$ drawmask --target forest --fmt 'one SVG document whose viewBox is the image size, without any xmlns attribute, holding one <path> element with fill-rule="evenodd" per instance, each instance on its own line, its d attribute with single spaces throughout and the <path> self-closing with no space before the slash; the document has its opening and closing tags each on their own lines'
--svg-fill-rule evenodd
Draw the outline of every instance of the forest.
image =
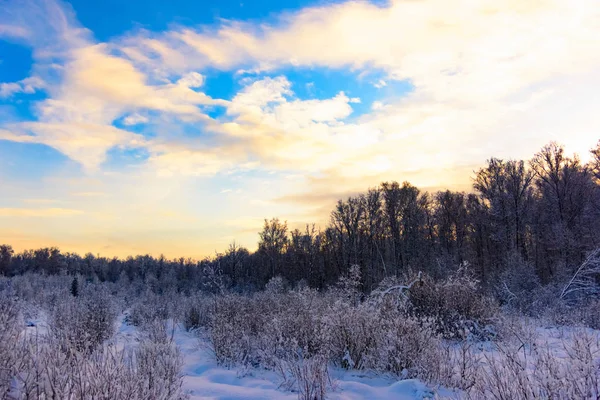
<svg viewBox="0 0 600 400">
<path fill-rule="evenodd" d="M 136 399 L 216 398 L 250 398 L 218 391 L 223 379 L 199 371 L 198 358 L 212 362 L 208 368 L 248 385 L 248 376 L 278 383 L 252 398 L 344 399 L 361 384 L 365 398 L 396 398 L 411 391 L 402 385 L 418 385 L 420 394 L 410 398 L 537 399 L 600 398 L 600 141 L 586 164 L 553 141 L 527 160 L 491 159 L 474 173 L 472 192 L 441 191 L 429 194 L 406 182 L 387 182 L 337 202 L 326 226 L 290 230 L 282 218 L 265 219 L 255 253 L 234 243 L 222 252 L 202 260 L 141 255 L 124 259 L 69 253 L 54 247 L 15 252 L 9 244 L 0 246 L 0 399 L 60 398 L 71 399 L 122 398 Z M 385 388 L 364 377 L 368 371 L 389 384 Z"/>
<path fill-rule="evenodd" d="M 331 212 L 329 224 L 323 229 L 308 224 L 303 230 L 288 230 L 287 223 L 278 218 L 266 220 L 259 236 L 258 250 L 253 253 L 233 243 L 223 252 L 199 261 L 183 258 L 169 260 L 162 256 L 157 258 L 145 255 L 122 259 L 60 252 L 59 248 L 44 248 L 15 254 L 9 244 L 0 246 L 0 273 L 8 277 L 31 272 L 49 274 L 77 274 L 100 281 L 137 280 L 187 293 L 206 288 L 206 274 L 217 277 L 225 289 L 240 292 L 261 290 L 272 277 L 280 277 L 292 287 L 301 284 L 321 290 L 335 283 L 354 265 L 360 266 L 361 290 L 368 294 L 385 278 L 420 271 L 438 280 L 463 265 L 475 275 L 485 290 L 501 295 L 503 288 L 515 279 L 513 275 L 522 275 L 539 286 L 565 281 L 600 243 L 600 145 L 591 151 L 592 159 L 584 165 L 576 154 L 569 158 L 559 144 L 549 143 L 528 161 L 491 158 L 485 166 L 474 172 L 472 193 L 442 191 L 435 193 L 424 192 L 409 183 L 385 182 L 360 194 L 339 200 Z"/>
</svg>

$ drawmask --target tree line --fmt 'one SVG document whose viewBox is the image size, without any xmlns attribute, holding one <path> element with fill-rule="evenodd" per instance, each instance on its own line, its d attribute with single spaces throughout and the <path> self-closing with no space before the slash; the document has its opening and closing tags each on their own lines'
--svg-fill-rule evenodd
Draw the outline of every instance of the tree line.
<svg viewBox="0 0 600 400">
<path fill-rule="evenodd" d="M 258 251 L 252 252 L 233 243 L 223 252 L 200 261 L 182 258 L 169 260 L 164 257 L 140 256 L 123 259 L 63 253 L 57 248 L 46 248 L 15 253 L 9 245 L 0 245 L 0 274 L 11 276 L 30 272 L 79 274 L 92 279 L 115 282 L 119 280 L 150 283 L 159 290 L 193 291 L 199 289 L 218 289 L 250 290 L 262 288 L 272 277 L 280 276 L 292 285 L 303 284 L 322 289 L 338 281 L 354 265 L 360 266 L 362 290 L 370 291 L 384 278 L 419 270 L 439 279 L 460 267 L 467 268 L 480 279 L 484 288 L 493 286 L 506 275 L 515 272 L 532 274 L 542 284 L 560 280 L 572 273 L 591 251 L 600 245 L 600 144 L 591 151 L 591 160 L 584 164 L 577 155 L 567 156 L 562 146 L 553 142 L 544 147 L 529 160 L 506 160 L 492 158 L 481 168 L 474 172 L 472 192 L 443 191 L 428 193 L 407 182 L 385 182 L 360 194 L 339 200 L 331 212 L 329 222 L 323 229 L 308 224 L 304 229 L 289 229 L 287 223 L 277 218 L 266 220 L 259 236 Z"/>
</svg>

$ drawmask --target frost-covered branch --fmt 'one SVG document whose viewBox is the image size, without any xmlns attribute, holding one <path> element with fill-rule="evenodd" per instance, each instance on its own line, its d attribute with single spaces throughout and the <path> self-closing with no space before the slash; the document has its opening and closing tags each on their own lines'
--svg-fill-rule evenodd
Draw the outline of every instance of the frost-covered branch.
<svg viewBox="0 0 600 400">
<path fill-rule="evenodd" d="M 600 287 L 597 282 L 597 277 L 600 276 L 600 247 L 592 252 L 580 266 L 567 284 L 561 292 L 560 299 L 564 299 L 568 296 L 577 292 L 586 292 L 590 294 L 600 293 Z"/>
<path fill-rule="evenodd" d="M 373 292 L 373 296 L 378 296 L 382 298 L 388 294 L 392 292 L 397 291 L 404 300 L 408 300 L 408 296 L 404 292 L 409 290 L 418 282 L 422 282 L 422 273 L 420 270 L 416 279 L 405 285 L 395 285 L 385 289 L 386 290 L 377 290 Z"/>
</svg>

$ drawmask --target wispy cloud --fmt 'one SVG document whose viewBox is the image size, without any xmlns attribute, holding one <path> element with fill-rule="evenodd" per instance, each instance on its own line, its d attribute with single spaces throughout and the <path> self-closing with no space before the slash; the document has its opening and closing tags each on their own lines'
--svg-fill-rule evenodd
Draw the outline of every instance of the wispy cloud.
<svg viewBox="0 0 600 400">
<path fill-rule="evenodd" d="M 5 24 L 0 23 L 0 37 L 4 37 L 19 38 L 24 39 L 22 38 L 27 38 L 30 36 L 30 32 L 24 27 L 15 25 Z"/>
<path fill-rule="evenodd" d="M 46 208 L 42 209 L 20 208 L 0 208 L 0 217 L 62 217 L 78 215 L 83 214 L 83 212 L 79 210 L 68 209 L 60 208 Z"/>
<path fill-rule="evenodd" d="M 103 197 L 107 196 L 107 194 L 103 192 L 76 192 L 72 193 L 73 196 L 82 197 Z"/>
<path fill-rule="evenodd" d="M 33 204 L 49 204 L 58 203 L 61 201 L 56 199 L 35 198 L 30 198 L 32 199 L 24 199 L 23 201 L 24 203 Z"/>
<path fill-rule="evenodd" d="M 124 119 L 124 124 L 127 125 L 134 125 L 146 123 L 150 120 L 148 118 L 138 113 L 135 113 L 128 116 Z"/>
<path fill-rule="evenodd" d="M 17 82 L 0 83 L 0 98 L 5 98 L 10 97 L 17 93 L 21 93 L 30 94 L 35 93 L 36 90 L 45 87 L 45 84 L 39 77 L 34 76 L 23 79 Z"/>
</svg>

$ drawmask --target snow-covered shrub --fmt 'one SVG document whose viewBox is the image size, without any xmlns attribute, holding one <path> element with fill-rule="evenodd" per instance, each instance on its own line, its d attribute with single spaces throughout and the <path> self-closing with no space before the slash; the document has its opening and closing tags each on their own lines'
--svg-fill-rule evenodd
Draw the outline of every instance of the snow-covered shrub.
<svg viewBox="0 0 600 400">
<path fill-rule="evenodd" d="M 431 364 L 430 369 L 423 377 L 429 381 L 451 388 L 457 388 L 461 390 L 468 390 L 475 385 L 479 376 L 479 369 L 482 363 L 482 355 L 476 348 L 476 343 L 466 340 L 462 340 L 457 342 L 447 341 L 442 342 L 438 348 L 435 357 L 436 362 Z"/>
<path fill-rule="evenodd" d="M 0 293 L 0 398 L 4 398 L 10 387 L 11 380 L 15 371 L 15 365 L 18 361 L 20 357 L 18 350 L 20 337 L 20 332 L 22 328 L 22 321 L 20 321 L 19 309 L 18 304 L 14 298 L 8 296 L 4 293 Z"/>
<path fill-rule="evenodd" d="M 536 343 L 540 336 L 537 330 L 537 324 L 540 322 L 523 316 L 519 314 L 513 314 L 505 313 L 499 319 L 497 325 L 499 339 L 503 342 L 518 346 L 524 349 L 528 350 L 535 346 Z"/>
<path fill-rule="evenodd" d="M 324 359 L 337 365 L 352 369 L 367 369 L 411 377 L 426 376 L 431 368 L 438 342 L 426 321 L 418 320 L 397 307 L 387 304 L 359 303 L 353 306 L 350 298 L 335 300 L 337 295 L 321 294 L 313 290 L 302 290 L 283 293 L 266 292 L 250 296 L 230 295 L 215 297 L 214 310 L 207 334 L 218 362 L 225 365 L 261 366 L 279 371 L 283 379 L 290 374 L 280 366 L 293 360 Z"/>
<path fill-rule="evenodd" d="M 468 398 L 479 399 L 600 399 L 600 350 L 597 333 L 592 334 L 585 330 L 573 330 L 569 339 L 562 341 L 562 348 L 557 348 L 546 342 L 538 341 L 528 351 L 521 345 L 499 345 L 496 352 L 482 354 L 484 362 L 478 370 L 476 384 L 467 392 Z"/>
<path fill-rule="evenodd" d="M 590 300 L 584 308 L 584 321 L 585 325 L 593 329 L 600 330 L 600 300 Z"/>
<path fill-rule="evenodd" d="M 273 294 L 277 294 L 284 293 L 286 289 L 286 283 L 282 277 L 280 276 L 275 276 L 268 281 L 265 286 L 265 292 Z"/>
<path fill-rule="evenodd" d="M 179 350 L 171 341 L 163 342 L 156 342 L 149 340 L 141 342 L 135 352 L 135 378 L 139 385 L 140 394 L 139 398 L 148 399 L 178 399 L 182 398 L 182 389 L 181 391 L 182 379 L 181 370 L 183 363 Z"/>
<path fill-rule="evenodd" d="M 236 295 L 225 295 L 214 298 L 214 306 L 208 336 L 217 362 L 224 365 L 231 365 L 240 364 L 244 365 L 257 363 L 256 349 L 253 338 L 250 334 L 252 332 L 258 332 L 260 322 L 262 318 L 259 312 L 255 312 L 251 299 Z"/>
<path fill-rule="evenodd" d="M 328 369 L 328 361 L 326 357 L 322 356 L 316 356 L 311 358 L 298 357 L 287 360 L 280 360 L 280 369 L 285 375 L 285 381 L 283 386 L 290 390 L 297 390 L 299 400 L 324 400 L 329 389 L 333 386 L 333 382 L 330 377 Z"/>
<path fill-rule="evenodd" d="M 70 296 L 59 302 L 51 311 L 49 324 L 52 335 L 61 342 L 64 351 L 73 352 L 71 351 L 89 352 L 112 336 L 114 332 L 114 324 L 116 313 L 111 298 L 105 293 L 98 291 L 74 298 Z"/>
<path fill-rule="evenodd" d="M 191 331 L 208 327 L 212 316 L 212 308 L 211 306 L 214 300 L 208 297 L 200 296 L 184 299 L 183 300 L 183 323 L 186 330 Z"/>
<path fill-rule="evenodd" d="M 359 302 L 361 295 L 360 289 L 362 284 L 361 281 L 362 280 L 360 266 L 355 264 L 350 267 L 347 275 L 343 275 L 339 278 L 335 292 L 341 300 L 350 302 L 351 305 L 356 306 Z"/>
<path fill-rule="evenodd" d="M 521 255 L 517 253 L 511 253 L 505 261 L 505 269 L 500 276 L 496 285 L 497 297 L 504 304 L 510 308 L 531 315 L 536 311 L 538 304 L 534 301 L 537 299 L 531 295 L 541 286 L 539 278 L 533 265 L 524 261 Z"/>
<path fill-rule="evenodd" d="M 26 328 L 19 319 L 19 302 L 0 300 L 0 399 L 119 399 L 142 400 L 150 399 L 177 400 L 185 398 L 182 393 L 181 356 L 164 326 L 152 325 L 153 330 L 147 329 L 142 332 L 138 347 L 122 349 L 106 339 L 112 336 L 114 313 L 111 305 L 112 299 L 101 290 L 89 290 L 85 295 L 75 298 L 70 296 L 54 304 L 49 316 L 49 331 L 36 327 Z"/>
<path fill-rule="evenodd" d="M 199 308 L 195 305 L 191 305 L 187 307 L 186 312 L 184 316 L 184 328 L 188 331 L 196 330 L 202 326 L 201 322 L 201 318 Z"/>
<path fill-rule="evenodd" d="M 426 321 L 420 321 L 406 314 L 401 310 L 389 304 L 382 304 L 376 307 L 368 303 L 362 303 L 353 308 L 347 303 L 336 303 L 330 310 L 326 317 L 328 345 L 332 362 L 345 368 L 354 369 L 366 369 L 391 373 L 403 376 L 421 376 L 431 368 L 430 362 L 439 343 Z"/>
<path fill-rule="evenodd" d="M 127 322 L 135 326 L 141 326 L 145 324 L 150 323 L 155 320 L 166 320 L 174 313 L 172 312 L 173 306 L 167 296 L 161 296 L 149 291 L 141 295 L 139 299 L 131 306 L 126 317 Z"/>
<path fill-rule="evenodd" d="M 567 303 L 563 301 L 557 301 L 553 306 L 549 306 L 545 311 L 545 315 L 551 323 L 560 326 L 586 326 L 595 329 L 600 329 L 600 300 L 592 299 L 587 299 L 572 303 Z"/>
<path fill-rule="evenodd" d="M 14 368 L 15 375 L 8 394 L 10 399 L 121 399 L 142 400 L 149 399 L 178 400 L 186 397 L 182 394 L 181 358 L 176 348 L 170 343 L 161 344 L 143 340 L 135 350 L 123 350 L 109 344 L 100 346 L 88 354 L 83 353 L 67 354 L 61 349 L 62 344 L 52 336 L 41 335 L 24 338 L 21 343 L 22 357 Z"/>
<path fill-rule="evenodd" d="M 337 365 L 347 369 L 363 369 L 365 364 L 372 365 L 370 357 L 377 357 L 372 353 L 376 346 L 377 339 L 376 334 L 380 321 L 377 314 L 366 308 L 366 306 L 354 307 L 347 303 L 339 301 L 335 303 L 328 312 L 325 321 L 330 342 L 331 354 L 332 361 Z"/>
<path fill-rule="evenodd" d="M 267 367 L 273 367 L 276 360 L 294 355 L 300 352 L 306 357 L 327 353 L 328 346 L 323 337 L 323 314 L 326 308 L 324 298 L 314 290 L 305 290 L 282 293 L 265 292 L 250 296 L 232 295 L 217 296 L 213 300 L 211 319 L 208 331 L 208 336 L 218 362 L 227 365 L 241 364 L 246 365 L 255 365 L 262 364 Z"/>
<path fill-rule="evenodd" d="M 494 331 L 490 328 L 497 312 L 497 307 L 493 300 L 482 295 L 479 290 L 478 281 L 471 276 L 466 268 L 460 268 L 457 272 L 440 281 L 435 281 L 429 276 L 423 276 L 407 290 L 408 301 L 407 308 L 409 314 L 419 319 L 430 319 L 437 332 L 448 338 L 463 338 L 474 336 L 479 339 L 486 339 L 493 335 Z"/>
<path fill-rule="evenodd" d="M 263 309 L 267 318 L 262 324 L 261 335 L 258 342 L 260 349 L 261 358 L 267 362 L 280 358 L 287 358 L 301 354 L 305 359 L 319 355 L 328 357 L 329 346 L 326 337 L 325 327 L 323 323 L 326 310 L 325 299 L 313 290 L 307 289 L 298 291 L 293 291 L 274 297 L 268 294 L 256 297 L 257 305 L 277 304 L 270 311 Z"/>
<path fill-rule="evenodd" d="M 158 320 L 154 320 L 146 323 L 138 328 L 138 332 L 143 340 L 149 341 L 155 343 L 163 344 L 172 342 L 174 334 L 175 326 L 172 321 Z"/>
<path fill-rule="evenodd" d="M 395 312 L 391 314 L 385 313 L 378 314 L 381 322 L 378 328 L 375 358 L 371 357 L 364 367 L 382 371 L 387 371 L 403 377 L 415 377 L 426 376 L 431 369 L 435 358 L 435 351 L 439 343 L 435 338 L 431 329 L 423 322 Z"/>
</svg>

